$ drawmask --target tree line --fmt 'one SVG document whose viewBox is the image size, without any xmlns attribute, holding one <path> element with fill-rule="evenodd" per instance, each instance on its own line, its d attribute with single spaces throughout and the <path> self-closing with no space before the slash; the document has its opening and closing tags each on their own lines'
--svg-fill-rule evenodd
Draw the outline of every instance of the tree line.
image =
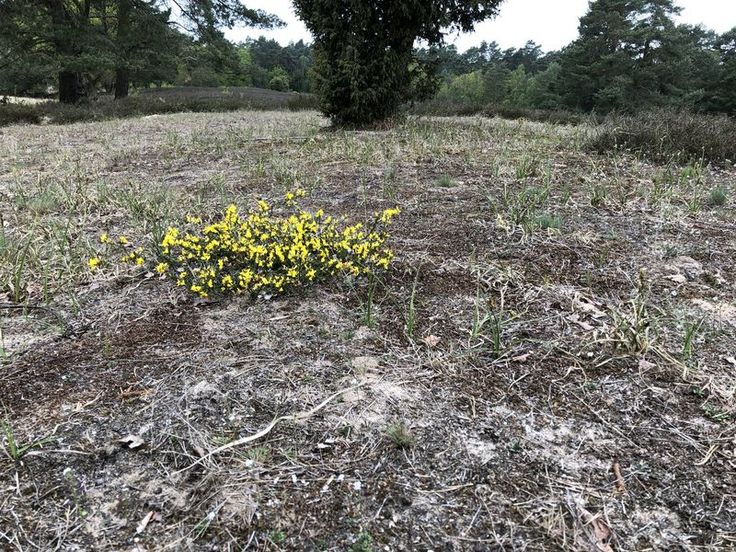
<svg viewBox="0 0 736 552">
<path fill-rule="evenodd" d="M 271 28 L 282 24 L 277 18 L 263 11 L 249 9 L 236 0 L 0 0 L 0 93 L 16 95 L 42 95 L 53 89 L 62 103 L 74 103 L 98 91 L 114 92 L 116 98 L 126 98 L 132 85 L 140 87 L 168 84 L 203 86 L 253 86 L 283 90 L 309 91 L 307 71 L 311 64 L 312 48 L 303 42 L 282 47 L 277 42 L 263 38 L 234 44 L 224 38 L 223 29 L 239 24 L 262 28 Z"/>
<path fill-rule="evenodd" d="M 580 21 L 579 37 L 564 49 L 545 53 L 536 43 L 530 42 L 520 49 L 501 50 L 496 42 L 484 43 L 463 53 L 452 47 L 419 50 L 420 58 L 435 66 L 441 82 L 438 98 L 445 101 L 469 104 L 492 104 L 515 108 L 560 109 L 605 113 L 613 111 L 631 112 L 658 107 L 686 108 L 690 110 L 736 114 L 736 27 L 721 35 L 702 27 L 675 23 L 675 17 L 681 11 L 672 0 L 595 0 Z"/>
<path fill-rule="evenodd" d="M 227 40 L 222 30 L 240 24 L 269 29 L 282 24 L 274 15 L 245 7 L 239 0 L 0 0 L 0 93 L 31 94 L 54 87 L 61 102 L 72 103 L 97 90 L 113 91 L 117 99 L 127 97 L 131 84 L 140 87 L 168 84 L 207 86 L 251 85 L 279 90 L 314 91 L 319 95 L 323 112 L 339 124 L 362 125 L 390 117 L 408 103 L 432 98 L 445 103 L 602 112 L 639 110 L 663 106 L 736 114 L 736 28 L 721 35 L 698 26 L 675 23 L 680 10 L 673 0 L 593 0 L 580 22 L 578 38 L 560 51 L 545 52 L 533 41 L 518 49 L 503 49 L 489 40 L 462 53 L 444 42 L 447 31 L 471 31 L 476 23 L 495 16 L 503 6 L 502 0 L 294 0 L 294 7 L 315 38 L 312 46 L 301 42 L 284 46 L 263 38 L 235 45 Z"/>
</svg>

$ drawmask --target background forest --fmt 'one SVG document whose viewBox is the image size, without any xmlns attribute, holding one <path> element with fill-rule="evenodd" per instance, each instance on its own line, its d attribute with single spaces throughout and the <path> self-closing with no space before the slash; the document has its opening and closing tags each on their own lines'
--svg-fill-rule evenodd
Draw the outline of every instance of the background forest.
<svg viewBox="0 0 736 552">
<path fill-rule="evenodd" d="M 415 48 L 412 70 L 412 100 L 431 100 L 426 106 L 433 111 L 471 112 L 490 107 L 520 109 L 567 110 L 586 112 L 636 111 L 665 106 L 708 112 L 736 114 L 736 28 L 721 35 L 701 27 L 675 23 L 679 9 L 672 0 L 595 0 L 580 22 L 578 39 L 560 51 L 545 52 L 533 41 L 520 48 L 502 50 L 492 37 L 463 53 L 448 45 Z M 81 98 L 114 93 L 118 98 L 127 96 L 129 90 L 174 86 L 219 87 L 251 86 L 281 91 L 312 92 L 314 55 L 311 46 L 301 41 L 284 46 L 262 37 L 235 44 L 226 39 L 221 29 L 240 23 L 265 28 L 281 24 L 274 16 L 244 8 L 238 2 L 223 2 L 219 8 L 207 2 L 176 3 L 138 0 L 73 0 L 59 3 L 4 0 L 0 5 L 0 94 L 16 96 L 55 97 L 75 103 Z M 64 4 L 58 15 L 51 7 Z"/>
</svg>

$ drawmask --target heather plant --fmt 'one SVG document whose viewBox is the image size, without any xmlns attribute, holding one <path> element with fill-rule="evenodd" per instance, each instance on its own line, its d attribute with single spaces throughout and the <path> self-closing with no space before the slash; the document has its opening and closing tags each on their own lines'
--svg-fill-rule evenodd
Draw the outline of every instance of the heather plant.
<svg viewBox="0 0 736 552">
<path fill-rule="evenodd" d="M 646 156 L 656 161 L 667 162 L 685 162 L 694 160 L 701 164 L 705 161 L 720 163 L 736 159 L 736 122 L 729 116 L 692 113 L 662 109 L 657 111 L 645 112 L 634 115 L 610 115 L 587 141 L 587 149 L 602 153 L 619 149 L 629 150 Z"/>
<path fill-rule="evenodd" d="M 392 251 L 386 247 L 389 224 L 400 209 L 388 209 L 376 214 L 372 222 L 347 225 L 345 219 L 328 215 L 321 209 L 314 213 L 298 208 L 297 201 L 305 192 L 299 191 L 286 193 L 280 215 L 274 205 L 259 200 L 256 208 L 242 214 L 236 205 L 230 205 L 221 219 L 206 224 L 200 217 L 188 216 L 182 226 L 170 226 L 161 240 L 148 254 L 143 247 L 134 247 L 124 235 L 114 239 L 105 233 L 99 238 L 104 247 L 100 255 L 89 260 L 89 270 L 100 270 L 108 257 L 140 267 L 147 266 L 163 277 L 173 279 L 177 285 L 201 297 L 267 293 L 279 293 L 343 274 L 355 277 L 370 276 L 388 267 L 393 257 Z"/>
</svg>

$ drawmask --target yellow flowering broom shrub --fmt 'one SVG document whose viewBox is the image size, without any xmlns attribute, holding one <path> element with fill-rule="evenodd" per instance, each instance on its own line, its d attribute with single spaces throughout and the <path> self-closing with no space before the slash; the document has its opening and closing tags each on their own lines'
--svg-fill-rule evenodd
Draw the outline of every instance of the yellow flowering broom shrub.
<svg viewBox="0 0 736 552">
<path fill-rule="evenodd" d="M 370 224 L 344 225 L 344 221 L 325 214 L 322 210 L 313 213 L 296 208 L 293 201 L 304 192 L 289 192 L 284 199 L 289 212 L 281 216 L 274 214 L 272 205 L 260 200 L 256 209 L 242 214 L 234 204 L 228 207 L 222 219 L 206 224 L 200 218 L 188 217 L 182 227 L 169 227 L 154 256 L 157 274 L 175 279 L 176 284 L 204 298 L 214 295 L 255 294 L 262 292 L 276 293 L 341 274 L 349 274 L 354 276 L 369 275 L 388 267 L 393 257 L 392 251 L 386 247 L 388 226 L 400 209 L 389 209 L 377 214 Z M 110 246 L 127 248 L 120 261 L 140 266 L 146 264 L 143 249 L 133 249 L 125 239 L 112 240 L 105 234 L 100 240 Z M 90 269 L 96 269 L 100 263 L 98 258 L 90 259 Z"/>
</svg>

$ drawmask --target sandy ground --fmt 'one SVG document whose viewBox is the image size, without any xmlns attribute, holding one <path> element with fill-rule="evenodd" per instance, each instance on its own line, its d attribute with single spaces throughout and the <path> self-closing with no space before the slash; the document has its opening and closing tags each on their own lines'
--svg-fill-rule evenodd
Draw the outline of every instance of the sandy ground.
<svg viewBox="0 0 736 552">
<path fill-rule="evenodd" d="M 616 551 L 731 550 L 736 548 L 736 363 L 735 172 L 733 167 L 654 165 L 628 155 L 594 156 L 582 148 L 589 129 L 471 118 L 418 119 L 384 132 L 332 132 L 316 114 L 238 112 L 225 115 L 185 114 L 92 124 L 0 129 L 0 211 L 3 227 L 0 311 L 2 335 L 0 394 L 5 422 L 0 471 L 0 548 L 12 550 L 549 550 Z M 332 281 L 279 297 L 198 301 L 149 274 L 120 267 L 91 275 L 85 267 L 102 230 L 145 241 L 158 221 L 176 221 L 189 212 L 215 218 L 232 201 L 246 208 L 259 198 L 274 199 L 298 185 L 309 190 L 304 205 L 361 220 L 384 208 L 401 206 L 391 243 L 397 259 L 381 280 L 369 309 L 366 281 Z M 255 436 L 251 441 L 217 453 L 218 448 Z M 713 190 L 723 190 L 727 200 L 716 202 Z M 13 277 L 24 249 L 21 278 Z"/>
</svg>

